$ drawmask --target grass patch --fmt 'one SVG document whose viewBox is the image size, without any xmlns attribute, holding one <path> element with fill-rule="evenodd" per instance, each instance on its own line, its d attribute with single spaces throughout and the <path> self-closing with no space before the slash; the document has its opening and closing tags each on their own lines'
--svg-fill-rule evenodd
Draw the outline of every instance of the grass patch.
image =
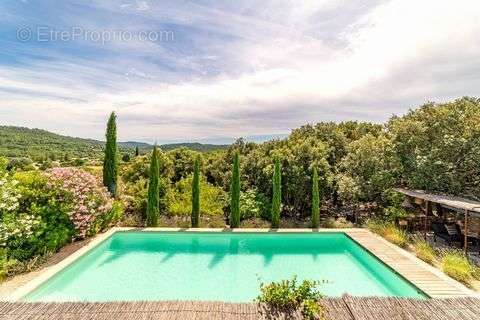
<svg viewBox="0 0 480 320">
<path fill-rule="evenodd" d="M 429 243 L 422 239 L 418 238 L 414 240 L 413 245 L 414 251 L 417 257 L 422 260 L 430 264 L 434 264 L 436 260 L 436 253 L 434 249 Z"/>
<path fill-rule="evenodd" d="M 367 227 L 373 232 L 378 234 L 383 237 L 388 241 L 400 247 L 405 248 L 408 244 L 408 235 L 404 230 L 400 229 L 393 224 L 392 223 L 375 220 L 369 220 L 367 223 Z"/>
<path fill-rule="evenodd" d="M 467 285 L 467 286 L 471 286 L 473 280 L 480 276 L 479 274 L 478 267 L 472 265 L 465 255 L 461 251 L 455 250 L 448 250 L 443 253 L 442 258 L 441 265 L 443 272 L 454 279 Z"/>
</svg>

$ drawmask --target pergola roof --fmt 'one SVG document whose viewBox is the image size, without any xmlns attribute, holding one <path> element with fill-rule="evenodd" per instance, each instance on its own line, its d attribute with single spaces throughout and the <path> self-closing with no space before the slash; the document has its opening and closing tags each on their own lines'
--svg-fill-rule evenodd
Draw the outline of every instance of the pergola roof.
<svg viewBox="0 0 480 320">
<path fill-rule="evenodd" d="M 455 210 L 462 211 L 466 211 L 480 215 L 480 202 L 475 201 L 463 198 L 444 195 L 439 195 L 427 193 L 422 190 L 412 190 L 401 188 L 395 188 L 394 190 L 401 193 L 414 198 L 417 198 L 434 203 L 436 203 L 448 208 Z"/>
</svg>

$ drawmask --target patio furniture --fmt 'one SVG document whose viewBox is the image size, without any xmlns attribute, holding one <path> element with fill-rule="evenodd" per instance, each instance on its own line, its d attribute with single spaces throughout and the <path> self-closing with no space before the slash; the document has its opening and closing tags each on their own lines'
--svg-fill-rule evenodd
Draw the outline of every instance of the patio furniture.
<svg viewBox="0 0 480 320">
<path fill-rule="evenodd" d="M 447 225 L 443 223 L 437 222 L 432 222 L 431 226 L 434 232 L 434 242 L 436 242 L 436 237 L 440 238 L 444 240 L 450 245 L 454 242 L 459 242 L 461 247 L 463 246 L 464 242 L 464 237 L 462 237 L 459 226 L 455 224 L 453 225 Z"/>
</svg>

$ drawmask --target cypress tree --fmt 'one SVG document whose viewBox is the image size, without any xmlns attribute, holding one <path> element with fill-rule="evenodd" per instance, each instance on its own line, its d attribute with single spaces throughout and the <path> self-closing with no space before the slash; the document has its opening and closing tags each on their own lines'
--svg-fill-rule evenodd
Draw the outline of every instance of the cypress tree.
<svg viewBox="0 0 480 320">
<path fill-rule="evenodd" d="M 138 144 L 135 148 L 135 156 L 138 157 L 139 155 L 139 149 Z"/>
<path fill-rule="evenodd" d="M 200 172 L 199 163 L 199 157 L 195 158 L 194 169 L 192 184 L 192 202 L 191 223 L 192 227 L 197 227 L 199 226 L 200 204 L 200 181 L 199 170 Z"/>
<path fill-rule="evenodd" d="M 280 219 L 281 201 L 281 171 L 280 162 L 278 158 L 275 161 L 275 165 L 273 179 L 273 193 L 271 209 L 271 224 L 272 228 L 278 228 Z"/>
<path fill-rule="evenodd" d="M 234 158 L 232 176 L 231 189 L 230 222 L 230 227 L 235 228 L 239 227 L 240 223 L 240 174 L 239 159 L 239 155 L 240 154 L 236 153 Z"/>
<path fill-rule="evenodd" d="M 312 179 L 312 203 L 311 212 L 312 216 L 311 218 L 312 228 L 318 228 L 319 222 L 319 204 L 320 200 L 319 197 L 318 176 L 316 168 L 314 166 L 313 170 Z"/>
<path fill-rule="evenodd" d="M 148 190 L 147 211 L 147 227 L 154 227 L 158 225 L 159 207 L 159 152 L 157 147 L 155 144 L 152 154 L 150 163 L 149 176 Z"/>
<path fill-rule="evenodd" d="M 106 143 L 104 160 L 103 165 L 103 183 L 113 197 L 116 197 L 117 193 L 117 175 L 118 171 L 117 156 L 117 148 L 116 125 L 116 116 L 113 111 L 110 116 L 107 124 L 106 135 Z"/>
</svg>

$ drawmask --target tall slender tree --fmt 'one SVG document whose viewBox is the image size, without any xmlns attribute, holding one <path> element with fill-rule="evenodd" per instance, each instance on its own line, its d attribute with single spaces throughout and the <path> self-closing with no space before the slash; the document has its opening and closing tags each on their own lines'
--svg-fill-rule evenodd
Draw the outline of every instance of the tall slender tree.
<svg viewBox="0 0 480 320">
<path fill-rule="evenodd" d="M 135 156 L 138 157 L 139 155 L 139 149 L 138 144 L 135 148 Z"/>
<path fill-rule="evenodd" d="M 311 218 L 311 224 L 312 228 L 318 228 L 319 224 L 319 214 L 320 204 L 319 193 L 318 180 L 318 176 L 316 168 L 314 166 L 313 170 L 312 179 L 312 191 Z"/>
<path fill-rule="evenodd" d="M 147 206 L 147 227 L 154 227 L 158 225 L 159 207 L 160 203 L 159 192 L 159 152 L 157 147 L 155 144 L 151 157 L 149 173 L 148 193 Z"/>
<path fill-rule="evenodd" d="M 192 202 L 191 223 L 192 227 L 198 227 L 199 225 L 200 207 L 200 170 L 199 157 L 197 156 L 194 163 L 194 168 L 192 184 Z"/>
<path fill-rule="evenodd" d="M 117 176 L 118 172 L 117 155 L 118 150 L 117 149 L 116 122 L 116 116 L 113 111 L 110 116 L 107 124 L 106 135 L 106 143 L 104 160 L 103 165 L 103 183 L 113 197 L 117 197 Z"/>
<path fill-rule="evenodd" d="M 281 171 L 280 160 L 277 158 L 275 161 L 274 173 L 273 178 L 273 193 L 271 209 L 271 226 L 278 229 L 280 220 L 281 202 Z"/>
<path fill-rule="evenodd" d="M 235 155 L 233 164 L 232 175 L 231 187 L 230 194 L 231 198 L 230 209 L 230 227 L 234 228 L 238 228 L 240 224 L 240 171 L 239 156 L 238 151 Z"/>
</svg>

